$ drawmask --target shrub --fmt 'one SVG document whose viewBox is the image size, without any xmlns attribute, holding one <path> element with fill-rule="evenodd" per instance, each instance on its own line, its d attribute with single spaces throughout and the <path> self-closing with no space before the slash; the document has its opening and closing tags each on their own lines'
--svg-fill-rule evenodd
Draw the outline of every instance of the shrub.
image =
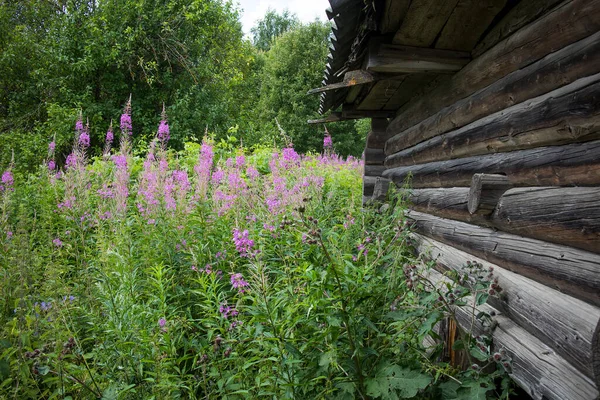
<svg viewBox="0 0 600 400">
<path fill-rule="evenodd" d="M 243 149 L 224 150 L 206 138 L 201 145 L 189 144 L 180 153 L 167 152 L 168 124 L 162 115 L 159 140 L 152 141 L 144 158 L 133 155 L 126 123 L 117 150 L 106 149 L 104 156 L 88 161 L 85 125 L 78 121 L 74 148 L 63 171 L 45 166 L 17 183 L 3 177 L 0 250 L 3 284 L 1 291 L 0 394 L 10 398 L 355 398 L 483 398 L 497 394 L 495 379 L 506 379 L 503 370 L 486 374 L 485 363 L 508 362 L 506 355 L 491 355 L 489 338 L 461 331 L 460 345 L 483 365 L 462 372 L 437 359 L 442 346 L 427 347 L 424 338 L 437 336 L 435 325 L 446 318 L 455 318 L 455 307 L 484 302 L 494 280 L 490 272 L 474 281 L 467 276 L 447 276 L 448 282 L 434 280 L 424 262 L 412 252 L 403 199 L 396 197 L 396 206 L 381 212 L 375 207 L 362 208 L 361 184 L 362 162 L 351 158 L 344 160 L 334 154 L 300 156 L 293 148 L 256 150 L 254 154 L 245 154 Z M 54 161 L 54 148 L 50 146 L 48 162 Z M 474 264 L 472 277 L 483 274 Z"/>
</svg>

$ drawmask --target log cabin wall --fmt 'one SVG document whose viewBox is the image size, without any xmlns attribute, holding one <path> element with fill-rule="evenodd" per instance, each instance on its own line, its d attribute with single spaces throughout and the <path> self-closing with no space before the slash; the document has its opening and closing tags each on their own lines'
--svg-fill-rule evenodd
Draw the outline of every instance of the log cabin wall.
<svg viewBox="0 0 600 400">
<path fill-rule="evenodd" d="M 331 0 L 330 16 L 334 16 L 332 51 L 323 83 L 320 112 L 342 107 L 328 119 L 373 118 L 365 149 L 364 201 L 385 199 L 390 180 L 401 187 L 410 177 L 410 217 L 414 222 L 416 250 L 436 260 L 439 272 L 459 269 L 470 260 L 495 268 L 504 296 L 483 307 L 494 308 L 499 324 L 494 333 L 494 347 L 507 349 L 514 361 L 512 378 L 535 399 L 595 399 L 599 397 L 600 372 L 600 0 L 388 0 L 369 3 Z M 351 40 L 339 32 L 343 25 L 356 27 Z M 362 71 L 362 80 L 350 79 L 348 73 Z"/>
</svg>

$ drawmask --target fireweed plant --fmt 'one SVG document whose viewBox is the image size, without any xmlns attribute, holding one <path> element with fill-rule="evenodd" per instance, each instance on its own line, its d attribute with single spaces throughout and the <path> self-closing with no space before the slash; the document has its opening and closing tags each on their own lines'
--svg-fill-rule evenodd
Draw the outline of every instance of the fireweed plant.
<svg viewBox="0 0 600 400">
<path fill-rule="evenodd" d="M 508 397 L 509 353 L 493 348 L 490 338 L 494 318 L 473 309 L 501 291 L 491 272 L 474 263 L 440 281 L 432 279 L 427 262 L 411 252 L 409 227 L 402 198 L 397 196 L 388 210 L 362 206 L 361 188 L 362 162 L 351 158 L 344 160 L 334 154 L 330 140 L 325 136 L 325 154 L 299 155 L 293 148 L 228 151 L 206 138 L 202 144 L 188 143 L 184 152 L 168 151 L 169 124 L 164 110 L 154 139 L 145 157 L 133 156 L 131 102 L 126 103 L 117 132 L 109 126 L 102 157 L 88 159 L 89 129 L 81 116 L 76 123 L 73 149 L 63 169 L 56 165 L 53 140 L 49 145 L 47 163 L 35 174 L 16 182 L 9 167 L 2 175 L 0 190 L 0 273 L 2 277 L 0 304 L 0 397 L 9 399 L 76 398 L 134 399 L 359 398 L 478 399 Z M 440 360 L 442 345 L 428 345 L 425 338 L 438 339 L 438 322 L 470 315 L 471 331 L 460 330 L 454 346 L 465 350 L 473 367 L 463 372 Z"/>
</svg>

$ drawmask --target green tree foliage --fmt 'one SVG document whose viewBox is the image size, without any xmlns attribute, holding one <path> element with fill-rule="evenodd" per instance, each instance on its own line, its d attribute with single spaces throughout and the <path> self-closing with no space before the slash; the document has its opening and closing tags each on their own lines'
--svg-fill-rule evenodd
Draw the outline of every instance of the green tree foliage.
<svg viewBox="0 0 600 400">
<path fill-rule="evenodd" d="M 46 157 L 48 142 L 55 137 L 58 164 L 63 162 L 73 142 L 73 125 L 80 111 L 90 121 L 92 148 L 99 155 L 105 133 L 112 119 L 118 119 L 126 99 L 132 94 L 134 140 L 144 142 L 155 133 L 162 104 L 166 104 L 171 119 L 172 147 L 181 148 L 185 139 L 200 139 L 207 129 L 218 138 L 235 137 L 245 145 L 284 144 L 280 131 L 285 131 L 300 151 L 322 151 L 323 127 L 309 126 L 305 120 L 317 117 L 318 96 L 306 96 L 306 91 L 320 85 L 328 44 L 329 24 L 319 22 L 301 24 L 293 14 L 269 11 L 253 30 L 254 44 L 243 37 L 238 11 L 229 1 L 221 0 L 47 0 L 0 1 L 0 149 L 0 166 L 10 163 L 11 149 L 15 150 L 16 170 L 31 170 Z M 336 151 L 343 155 L 361 153 L 365 130 L 350 122 L 329 126 Z"/>
<path fill-rule="evenodd" d="M 307 119 L 318 118 L 319 96 L 305 94 L 310 89 L 320 86 L 328 48 L 329 24 L 316 21 L 309 24 L 300 25 L 276 38 L 270 50 L 265 54 L 264 67 L 262 74 L 260 97 L 258 106 L 261 124 L 262 137 L 272 140 L 272 136 L 282 128 L 291 139 L 296 149 L 302 152 L 322 149 L 324 130 L 323 126 L 307 125 Z M 334 146 L 339 153 L 359 155 L 364 145 L 352 121 L 328 126 L 334 141 Z"/>
<path fill-rule="evenodd" d="M 272 9 L 269 9 L 263 18 L 251 30 L 253 37 L 253 43 L 256 48 L 263 51 L 269 50 L 273 41 L 282 34 L 294 28 L 300 24 L 295 14 L 291 13 L 286 9 L 281 15 Z"/>
<path fill-rule="evenodd" d="M 136 137 L 152 135 L 157 126 L 156 114 L 164 101 L 169 106 L 170 115 L 174 117 L 173 136 L 176 145 L 181 145 L 184 137 L 202 134 L 207 124 L 211 129 L 225 131 L 229 125 L 229 118 L 235 118 L 238 107 L 232 100 L 251 65 L 252 49 L 243 38 L 237 10 L 228 2 L 217 0 L 169 0 L 165 1 L 123 0 L 85 1 L 81 0 L 41 1 L 30 0 L 21 2 L 7 1 L 0 2 L 0 88 L 0 132 L 26 132 L 39 131 L 48 137 L 54 133 L 70 136 L 71 130 L 56 129 L 72 124 L 78 109 L 82 109 L 96 130 L 92 132 L 92 143 L 98 147 L 111 118 L 117 117 L 130 92 L 133 98 L 135 120 L 134 133 Z"/>
</svg>

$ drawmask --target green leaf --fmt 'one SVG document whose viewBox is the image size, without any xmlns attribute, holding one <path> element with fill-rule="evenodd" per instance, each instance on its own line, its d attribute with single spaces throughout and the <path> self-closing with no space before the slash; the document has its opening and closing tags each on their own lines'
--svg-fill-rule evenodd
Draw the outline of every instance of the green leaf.
<svg viewBox="0 0 600 400">
<path fill-rule="evenodd" d="M 37 372 L 41 375 L 47 375 L 49 373 L 50 369 L 50 367 L 48 366 L 38 366 L 37 368 Z"/>
<path fill-rule="evenodd" d="M 486 394 L 490 389 L 487 384 L 483 383 L 479 381 L 471 381 L 473 382 L 464 383 L 457 391 L 457 400 L 486 400 L 487 397 Z"/>
<path fill-rule="evenodd" d="M 422 324 L 418 332 L 418 335 L 421 336 L 428 334 L 439 321 L 443 318 L 443 314 L 440 312 L 435 312 L 431 313 L 428 317 Z"/>
<path fill-rule="evenodd" d="M 465 348 L 464 343 L 462 340 L 459 340 L 455 341 L 452 347 L 453 350 L 461 350 Z"/>
<path fill-rule="evenodd" d="M 488 293 L 478 293 L 476 297 L 476 304 L 477 306 L 485 304 L 487 301 L 489 296 Z"/>
<path fill-rule="evenodd" d="M 480 350 L 480 349 L 476 347 L 472 347 L 470 350 L 470 354 L 478 360 L 481 361 L 487 361 L 488 357 L 488 355 Z"/>
<path fill-rule="evenodd" d="M 424 374 L 418 370 L 414 370 L 396 365 L 386 365 L 379 369 L 375 377 L 367 380 L 366 385 L 367 395 L 374 397 L 380 397 L 384 399 L 411 398 L 417 395 L 419 391 L 424 389 L 431 383 L 432 379 L 429 375 Z"/>
</svg>

